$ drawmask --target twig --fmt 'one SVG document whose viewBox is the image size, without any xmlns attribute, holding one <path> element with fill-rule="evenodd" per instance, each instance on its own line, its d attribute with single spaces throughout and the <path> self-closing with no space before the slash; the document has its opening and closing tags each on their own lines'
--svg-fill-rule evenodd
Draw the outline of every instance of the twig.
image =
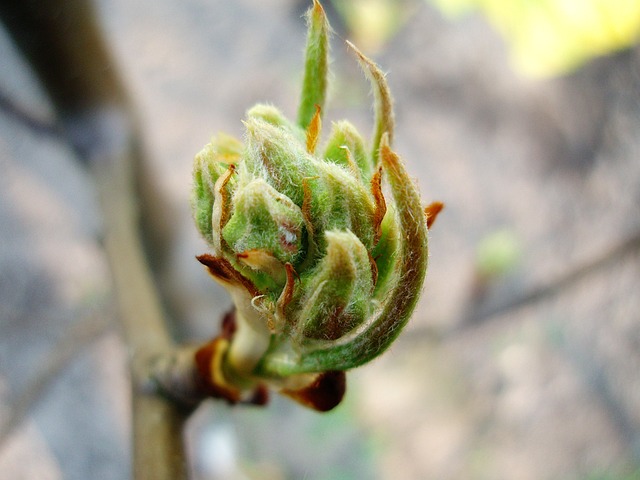
<svg viewBox="0 0 640 480">
<path fill-rule="evenodd" d="M 463 331 L 483 324 L 504 314 L 543 300 L 552 296 L 561 294 L 565 290 L 592 274 L 612 264 L 628 255 L 640 251 L 640 231 L 635 233 L 596 257 L 565 273 L 553 281 L 524 293 L 510 297 L 500 303 L 492 305 L 484 305 L 480 302 L 472 302 L 465 310 L 460 321 L 456 322 L 454 327 L 444 332 L 444 336 L 452 336 Z M 402 341 L 419 341 L 427 337 L 440 338 L 443 334 L 438 334 L 432 327 L 422 327 L 414 330 L 410 336 L 401 337 Z M 434 324 L 441 325 L 441 321 Z"/>
<path fill-rule="evenodd" d="M 126 342 L 132 353 L 134 474 L 136 480 L 178 480 L 186 478 L 186 465 L 182 436 L 185 413 L 164 397 L 144 390 L 142 386 L 147 385 L 151 359 L 172 350 L 174 346 L 168 331 L 141 240 L 137 207 L 139 201 L 137 176 L 143 167 L 137 139 L 136 120 L 99 31 L 89 0 L 51 0 L 43 3 L 7 0 L 0 3 L 0 17 L 44 85 L 53 103 L 66 136 L 82 160 L 90 167 L 96 184 L 104 220 L 104 244 L 108 256 Z"/>
<path fill-rule="evenodd" d="M 465 317 L 466 321 L 461 325 L 477 323 L 490 318 L 495 317 L 505 312 L 513 310 L 558 294 L 586 277 L 611 264 L 623 257 L 640 249 L 640 231 L 615 245 L 608 250 L 573 269 L 568 271 L 553 281 L 534 289 L 519 296 L 516 296 L 493 308 L 484 310 L 472 307 Z"/>
<path fill-rule="evenodd" d="M 182 443 L 182 428 L 185 415 L 165 398 L 143 389 L 149 381 L 151 359 L 169 352 L 175 347 L 168 334 L 164 318 L 150 272 L 144 258 L 141 242 L 137 230 L 137 218 L 131 174 L 131 158 L 125 153 L 120 156 L 102 160 L 94 163 L 94 172 L 105 222 L 105 235 L 104 242 L 110 263 L 126 340 L 132 356 L 134 431 L 134 471 L 136 480 L 171 480 L 184 478 L 185 459 Z"/>
<path fill-rule="evenodd" d="M 0 92 L 0 110 L 15 121 L 22 124 L 30 130 L 40 135 L 51 137 L 58 139 L 62 139 L 62 133 L 60 130 L 59 126 L 45 120 L 40 119 L 24 110 L 18 105 L 4 92 Z"/>
</svg>

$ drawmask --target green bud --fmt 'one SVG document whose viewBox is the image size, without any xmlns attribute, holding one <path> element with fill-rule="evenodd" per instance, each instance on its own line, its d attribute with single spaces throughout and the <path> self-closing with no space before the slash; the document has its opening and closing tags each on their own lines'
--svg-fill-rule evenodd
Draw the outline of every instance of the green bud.
<svg viewBox="0 0 640 480">
<path fill-rule="evenodd" d="M 299 142 L 303 142 L 306 138 L 306 134 L 305 130 L 289 120 L 274 106 L 262 104 L 258 104 L 248 110 L 247 115 L 248 119 L 254 119 L 261 120 L 275 127 L 278 127 L 284 131 L 294 136 Z"/>
<path fill-rule="evenodd" d="M 320 3 L 315 0 L 307 18 L 309 27 L 303 88 L 297 122 L 289 121 L 276 107 L 260 104 L 250 109 L 244 122 L 246 130 L 244 143 L 219 135 L 195 159 L 192 203 L 196 225 L 214 252 L 198 257 L 214 278 L 229 290 L 236 306 L 236 326 L 225 330 L 198 358 L 216 358 L 207 374 L 213 391 L 223 392 L 230 401 L 251 397 L 253 389 L 267 385 L 304 404 L 323 411 L 337 405 L 344 392 L 344 372 L 376 357 L 389 346 L 409 319 L 422 289 L 427 266 L 427 215 L 431 223 L 442 204 L 429 207 L 425 216 L 418 192 L 398 156 L 390 149 L 394 127 L 391 97 L 383 72 L 370 60 L 349 43 L 374 88 L 375 103 L 374 134 L 369 148 L 351 123 L 345 121 L 335 122 L 321 155 L 315 152 L 320 138 L 328 68 L 328 36 L 330 29 Z"/>
<path fill-rule="evenodd" d="M 256 270 L 263 270 L 273 277 L 278 276 L 284 279 L 284 263 L 296 263 L 297 259 L 304 253 L 302 249 L 302 237 L 304 221 L 301 209 L 287 197 L 280 193 L 262 179 L 257 178 L 237 190 L 233 197 L 233 213 L 222 231 L 223 237 L 229 246 L 245 264 Z"/>
<path fill-rule="evenodd" d="M 303 184 L 303 179 L 317 176 L 317 163 L 313 157 L 307 153 L 304 143 L 300 142 L 287 129 L 279 127 L 256 118 L 248 118 L 245 124 L 247 131 L 247 151 L 239 173 L 245 178 L 249 179 L 255 177 L 263 178 L 277 190 L 290 198 L 294 203 L 301 205 L 304 197 Z"/>
</svg>

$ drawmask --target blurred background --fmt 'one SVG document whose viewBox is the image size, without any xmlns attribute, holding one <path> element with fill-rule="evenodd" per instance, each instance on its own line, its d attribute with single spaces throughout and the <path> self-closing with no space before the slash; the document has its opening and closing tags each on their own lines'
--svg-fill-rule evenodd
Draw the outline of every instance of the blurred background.
<svg viewBox="0 0 640 480">
<path fill-rule="evenodd" d="M 228 407 L 219 402 L 206 403 L 190 418 L 187 435 L 194 479 L 403 479 L 628 480 L 640 478 L 640 50 L 640 4 L 635 0 L 386 0 L 324 0 L 335 34 L 332 45 L 333 66 L 327 120 L 350 119 L 363 133 L 373 128 L 370 89 L 342 40 L 350 39 L 386 70 L 397 110 L 396 149 L 418 182 L 425 202 L 440 200 L 447 205 L 430 233 L 430 264 L 426 288 L 412 322 L 387 354 L 350 374 L 346 402 L 330 414 L 316 414 L 276 397 L 267 409 Z M 5 30 L 0 29 L 0 456 L 0 479 L 128 479 L 131 431 L 126 346 L 110 311 L 110 273 L 101 244 L 101 219 L 91 179 L 60 130 L 50 100 Z M 310 2 L 295 0 L 95 0 L 95 13 L 113 59 L 103 71 L 120 75 L 135 109 L 154 190 L 161 201 L 151 206 L 164 228 L 154 265 L 176 336 L 186 342 L 212 338 L 230 302 L 193 257 L 207 250 L 192 223 L 188 203 L 192 157 L 218 130 L 241 137 L 244 112 L 256 102 L 271 102 L 291 117 L 296 113 L 306 28 L 302 17 Z"/>
</svg>

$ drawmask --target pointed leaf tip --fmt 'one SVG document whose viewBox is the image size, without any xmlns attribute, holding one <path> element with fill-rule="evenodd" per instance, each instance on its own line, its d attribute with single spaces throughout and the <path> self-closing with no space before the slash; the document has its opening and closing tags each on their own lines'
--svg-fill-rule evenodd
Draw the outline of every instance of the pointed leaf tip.
<svg viewBox="0 0 640 480">
<path fill-rule="evenodd" d="M 347 40 L 346 42 L 349 49 L 355 53 L 364 72 L 371 84 L 373 89 L 375 101 L 375 121 L 374 132 L 372 140 L 373 149 L 372 154 L 373 163 L 376 164 L 379 157 L 379 147 L 383 134 L 388 134 L 388 143 L 393 144 L 394 129 L 395 123 L 393 109 L 393 103 L 391 95 L 384 72 L 380 69 L 378 65 L 361 52 L 354 44 Z"/>
<path fill-rule="evenodd" d="M 425 214 L 427 222 L 427 228 L 430 229 L 435 221 L 438 215 L 444 207 L 444 203 L 437 201 L 433 202 L 426 207 L 425 208 Z"/>
<path fill-rule="evenodd" d="M 326 95 L 329 59 L 329 43 L 330 27 L 324 9 L 318 1 L 314 0 L 314 4 L 307 13 L 308 29 L 305 57 L 305 67 L 302 92 L 298 113 L 298 125 L 306 130 L 311 122 L 316 111 L 316 105 L 323 109 Z"/>
</svg>

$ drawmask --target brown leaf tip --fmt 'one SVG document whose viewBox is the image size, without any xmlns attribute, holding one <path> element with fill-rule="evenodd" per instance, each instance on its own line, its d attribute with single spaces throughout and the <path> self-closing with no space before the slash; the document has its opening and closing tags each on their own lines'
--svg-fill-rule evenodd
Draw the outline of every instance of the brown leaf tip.
<svg viewBox="0 0 640 480">
<path fill-rule="evenodd" d="M 313 0 L 313 5 L 314 13 L 317 14 L 324 15 L 324 10 L 319 0 Z"/>
<path fill-rule="evenodd" d="M 215 279 L 224 283 L 243 286 L 249 293 L 253 297 L 260 295 L 260 293 L 256 286 L 247 278 L 237 271 L 234 267 L 228 260 L 208 254 L 204 254 L 196 257 L 199 262 L 205 266 L 206 266 L 209 272 Z"/>
<path fill-rule="evenodd" d="M 282 393 L 297 401 L 303 405 L 320 412 L 326 412 L 331 410 L 337 406 L 342 400 L 346 391 L 346 376 L 344 371 L 329 371 L 318 374 L 317 378 L 309 385 L 299 390 L 283 390 Z"/>
<path fill-rule="evenodd" d="M 425 209 L 425 214 L 427 223 L 427 227 L 429 230 L 434 223 L 438 215 L 444 208 L 444 203 L 436 201 L 428 205 Z"/>
</svg>

